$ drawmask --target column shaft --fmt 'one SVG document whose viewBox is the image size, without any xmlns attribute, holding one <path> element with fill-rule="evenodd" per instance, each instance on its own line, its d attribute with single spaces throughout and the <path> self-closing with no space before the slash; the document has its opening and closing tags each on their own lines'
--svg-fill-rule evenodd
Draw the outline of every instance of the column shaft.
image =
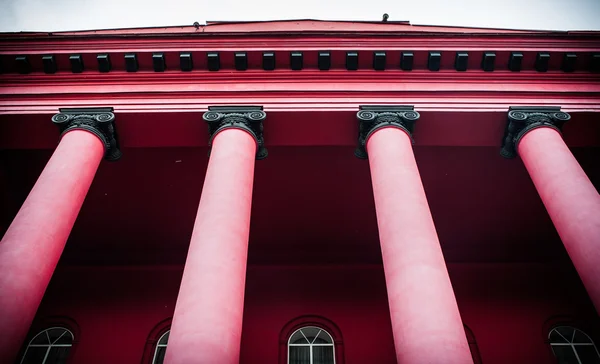
<svg viewBox="0 0 600 364">
<path fill-rule="evenodd" d="M 588 292 L 588 293 L 598 312 L 600 312 L 600 195 L 578 163 L 556 130 L 549 128 L 538 128 L 530 131 L 523 136 L 517 147 L 518 153 L 523 161 L 565 247 Z"/>
<path fill-rule="evenodd" d="M 463 326 L 436 232 L 412 149 L 410 138 L 404 131 L 396 128 L 385 128 L 375 131 L 367 141 L 367 145 L 386 281 L 393 332 L 398 363 L 440 363 L 455 364 L 472 363 L 471 357 Z"/>
<path fill-rule="evenodd" d="M 227 129 L 218 133 L 214 138 L 209 162 L 176 306 L 168 346 L 165 363 L 175 364 L 210 363 L 238 363 L 240 347 L 251 205 L 256 147 L 256 141 L 249 133 L 238 129 Z"/>
<path fill-rule="evenodd" d="M 27 333 L 50 280 L 95 174 L 104 153 L 104 146 L 98 137 L 86 131 L 74 130 L 65 134 L 0 243 L 0 361 L 8 363 L 13 361 Z"/>
</svg>

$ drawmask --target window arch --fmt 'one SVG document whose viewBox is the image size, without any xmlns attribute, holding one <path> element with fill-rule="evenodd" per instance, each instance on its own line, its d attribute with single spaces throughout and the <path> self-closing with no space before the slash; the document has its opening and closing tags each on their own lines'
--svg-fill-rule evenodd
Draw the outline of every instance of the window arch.
<svg viewBox="0 0 600 364">
<path fill-rule="evenodd" d="M 71 331 L 63 327 L 51 327 L 40 332 L 30 341 L 21 360 L 20 364 L 65 364 L 67 360 L 70 351 L 73 344 L 74 336 Z"/>
<path fill-rule="evenodd" d="M 556 326 L 549 332 L 548 337 L 553 353 L 557 358 L 559 364 L 596 364 L 600 363 L 600 353 L 591 339 L 587 334 L 580 330 L 571 326 Z"/>
<path fill-rule="evenodd" d="M 471 354 L 474 364 L 481 364 L 482 362 L 478 347 L 477 342 L 474 335 L 472 331 L 468 326 L 463 324 L 468 343 Z"/>
<path fill-rule="evenodd" d="M 279 364 L 344 364 L 344 354 L 343 341 L 341 332 L 335 323 L 321 316 L 307 316 L 309 315 L 296 318 L 287 323 L 280 332 L 279 343 L 280 347 L 279 356 Z"/>
<path fill-rule="evenodd" d="M 296 330 L 290 337 L 288 341 L 288 364 L 335 364 L 334 342 L 330 334 L 324 329 L 314 326 L 306 326 Z"/>
<path fill-rule="evenodd" d="M 169 337 L 172 320 L 172 318 L 167 318 L 157 324 L 150 332 L 145 345 L 142 357 L 142 364 L 162 364 L 165 356 Z"/>
<path fill-rule="evenodd" d="M 156 346 L 154 353 L 152 364 L 163 364 L 164 359 L 166 352 L 168 340 L 169 338 L 170 330 L 169 330 L 162 334 L 157 343 Z"/>
</svg>

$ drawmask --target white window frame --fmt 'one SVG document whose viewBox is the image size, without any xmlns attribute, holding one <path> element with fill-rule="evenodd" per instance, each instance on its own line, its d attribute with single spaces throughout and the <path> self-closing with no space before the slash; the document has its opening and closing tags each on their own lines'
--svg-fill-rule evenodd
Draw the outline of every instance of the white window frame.
<svg viewBox="0 0 600 364">
<path fill-rule="evenodd" d="M 600 353 L 598 349 L 593 341 L 585 332 L 581 330 L 571 326 L 562 325 L 554 327 L 549 333 L 548 336 L 549 341 L 552 333 L 556 331 L 556 333 L 562 337 L 567 343 L 555 343 L 551 341 L 550 342 L 551 347 L 558 346 L 567 346 L 571 347 L 579 364 L 584 364 L 580 358 L 577 352 L 576 347 L 581 346 L 593 346 L 599 358 L 600 358 Z M 557 329 L 561 328 L 564 327 L 573 329 L 573 335 L 570 340 L 560 333 Z M 575 336 L 578 332 L 588 338 L 589 343 L 573 343 Z M 556 354 L 553 349 L 553 353 L 556 357 Z"/>
<path fill-rule="evenodd" d="M 40 364 L 45 364 L 50 351 L 54 347 L 72 347 L 72 341 L 74 340 L 74 336 L 72 332 L 68 329 L 63 327 L 57 327 L 51 327 L 43 330 L 33 337 L 30 341 L 24 353 L 20 362 L 22 364 L 25 358 L 30 347 L 46 347 L 47 349 L 44 358 Z M 54 329 L 60 329 L 65 331 L 53 342 L 57 342 L 59 340 L 67 333 L 71 336 L 71 344 L 53 344 L 50 340 L 50 336 L 49 338 L 48 332 Z M 32 342 L 42 334 L 46 334 L 49 344 L 32 344 Z"/>
<path fill-rule="evenodd" d="M 295 346 L 306 347 L 310 347 L 310 364 L 313 364 L 313 347 L 318 346 L 327 346 L 333 348 L 333 363 L 336 364 L 335 345 L 334 340 L 330 333 L 326 330 L 320 327 L 314 326 L 305 326 L 296 330 L 289 336 L 288 340 L 287 359 L 287 363 L 290 364 L 290 347 Z M 308 343 L 306 344 L 291 344 L 291 339 L 297 332 L 301 333 Z M 319 330 L 319 331 L 315 336 L 312 343 L 311 343 L 301 330 L 307 329 L 311 329 L 313 328 Z M 323 343 L 313 343 L 319 336 L 321 332 L 325 333 L 330 339 L 332 343 L 321 344 Z"/>
<path fill-rule="evenodd" d="M 161 344 L 161 340 L 167 335 L 170 333 L 170 329 L 169 329 L 161 335 L 157 342 L 157 344 L 155 348 L 153 357 L 152 364 L 156 364 L 156 359 L 159 347 L 160 348 L 167 348 L 168 343 L 164 344 Z"/>
</svg>

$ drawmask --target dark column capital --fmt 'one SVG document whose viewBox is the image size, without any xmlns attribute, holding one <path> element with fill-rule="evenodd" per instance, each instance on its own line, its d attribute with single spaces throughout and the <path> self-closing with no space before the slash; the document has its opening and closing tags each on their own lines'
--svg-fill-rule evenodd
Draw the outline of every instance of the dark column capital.
<svg viewBox="0 0 600 364">
<path fill-rule="evenodd" d="M 85 130 L 95 135 L 101 140 L 105 147 L 105 159 L 112 161 L 118 160 L 122 155 L 120 150 L 114 122 L 115 116 L 113 112 L 113 108 L 67 108 L 59 109 L 59 113 L 52 116 L 52 122 L 60 128 L 61 136 L 72 130 Z"/>
<path fill-rule="evenodd" d="M 535 106 L 527 107 L 522 106 L 518 107 L 509 107 L 507 126 L 505 132 L 502 143 L 501 155 L 506 158 L 514 158 L 517 154 L 517 147 L 520 140 L 525 134 L 534 129 L 544 127 L 548 127 L 556 130 L 560 132 L 564 123 L 570 119 L 570 115 L 566 112 L 562 112 L 560 107 L 549 107 Z"/>
<path fill-rule="evenodd" d="M 420 116 L 418 112 L 414 111 L 414 106 L 396 105 L 366 105 L 361 107 L 357 114 L 357 118 L 359 122 L 359 128 L 358 145 L 355 151 L 355 156 L 362 159 L 367 159 L 366 142 L 371 135 L 380 128 L 389 127 L 394 127 L 404 130 L 412 139 L 412 134 L 415 122 Z"/>
<path fill-rule="evenodd" d="M 211 146 L 214 138 L 220 131 L 230 128 L 234 128 L 244 130 L 254 137 L 257 143 L 256 159 L 259 160 L 266 158 L 268 154 L 267 150 L 264 145 L 263 130 L 263 121 L 267 117 L 262 106 L 211 106 L 208 111 L 203 114 L 203 119 L 208 123 L 209 133 L 209 147 Z"/>
</svg>

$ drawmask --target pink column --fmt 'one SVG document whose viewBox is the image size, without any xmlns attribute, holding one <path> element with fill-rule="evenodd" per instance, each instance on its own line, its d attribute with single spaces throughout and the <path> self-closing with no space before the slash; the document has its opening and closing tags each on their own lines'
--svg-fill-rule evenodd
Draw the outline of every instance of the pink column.
<svg viewBox="0 0 600 364">
<path fill-rule="evenodd" d="M 600 313 L 600 195 L 578 163 L 556 130 L 544 127 L 531 130 L 524 135 L 517 146 L 518 153 L 523 161 L 564 245 L 598 312 Z"/>
<path fill-rule="evenodd" d="M 472 363 L 472 359 L 461 319 L 437 235 L 414 156 L 410 138 L 403 130 L 391 127 L 377 129 L 366 142 L 369 159 L 389 303 L 397 360 L 399 364 L 436 363 L 455 364 Z"/>
<path fill-rule="evenodd" d="M 100 162 L 105 152 L 104 145 L 98 137 L 88 131 L 74 130 L 65 134 L 0 243 L 0 362 L 12 363 L 23 342 L 57 264 Z"/>
<path fill-rule="evenodd" d="M 242 323 L 246 268 L 254 168 L 257 144 L 254 137 L 247 132 L 237 129 L 225 129 L 215 136 L 189 249 L 174 315 L 165 362 L 171 364 L 238 363 L 239 357 Z"/>
</svg>

